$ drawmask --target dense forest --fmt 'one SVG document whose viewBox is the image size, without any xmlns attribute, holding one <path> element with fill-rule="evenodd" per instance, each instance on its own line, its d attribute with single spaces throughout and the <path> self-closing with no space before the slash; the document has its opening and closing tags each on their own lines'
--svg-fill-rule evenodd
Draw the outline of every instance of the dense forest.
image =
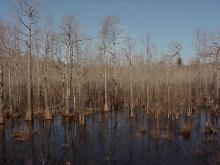
<svg viewBox="0 0 220 165">
<path fill-rule="evenodd" d="M 156 52 L 157 48 L 149 32 L 140 37 L 140 42 L 143 48 L 143 52 L 137 51 L 136 40 L 129 36 L 125 29 L 122 29 L 120 19 L 116 16 L 106 16 L 100 19 L 100 27 L 97 38 L 90 37 L 83 29 L 74 16 L 64 16 L 58 25 L 53 25 L 50 16 L 40 19 L 39 14 L 39 4 L 25 0 L 21 0 L 16 3 L 17 16 L 15 23 L 7 23 L 7 21 L 1 20 L 0 25 L 0 76 L 0 96 L 1 123 L 4 123 L 3 117 L 12 117 L 24 115 L 26 120 L 32 120 L 34 115 L 41 115 L 46 119 L 52 119 L 54 114 L 58 112 L 67 117 L 79 114 L 84 116 L 85 112 L 110 111 L 115 111 L 127 109 L 132 117 L 135 110 L 142 109 L 148 112 L 156 110 L 163 111 L 170 113 L 184 109 L 190 112 L 197 106 L 212 106 L 214 110 L 218 107 L 219 99 L 219 57 L 220 47 L 218 34 L 210 33 L 198 29 L 193 32 L 195 53 L 190 62 L 184 64 L 181 55 L 182 47 L 180 43 L 176 41 L 169 44 L 167 52 L 160 55 Z"/>
</svg>

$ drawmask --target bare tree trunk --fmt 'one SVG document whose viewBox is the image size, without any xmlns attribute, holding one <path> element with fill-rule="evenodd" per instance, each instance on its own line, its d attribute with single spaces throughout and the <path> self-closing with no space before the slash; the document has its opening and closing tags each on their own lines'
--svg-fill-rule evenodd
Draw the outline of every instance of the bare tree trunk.
<svg viewBox="0 0 220 165">
<path fill-rule="evenodd" d="M 8 78 L 9 92 L 9 114 L 12 115 L 13 114 L 12 107 L 12 94 L 11 81 L 11 62 L 9 62 L 9 64 L 8 68 L 9 66 L 8 70 L 9 68 L 8 73 L 9 77 Z"/>
<path fill-rule="evenodd" d="M 36 41 L 36 45 L 37 59 L 37 69 L 36 67 L 37 71 L 37 111 L 40 112 L 40 69 L 39 56 L 38 43 L 37 42 L 39 41 Z"/>
<path fill-rule="evenodd" d="M 219 73 L 219 69 L 217 67 L 217 99 L 220 99 L 219 98 L 219 81 L 220 77 Z M 219 101 L 220 100 L 218 100 L 218 101 Z"/>
<path fill-rule="evenodd" d="M 3 109 L 3 71 L 2 64 L 0 64 L 0 124 L 3 125 L 4 124 Z"/>
<path fill-rule="evenodd" d="M 110 111 L 109 110 L 108 105 L 107 90 L 107 61 L 105 44 L 104 45 L 104 59 L 105 57 L 104 61 L 105 59 L 104 73 L 105 88 L 105 93 L 104 108 L 104 112 Z"/>
<path fill-rule="evenodd" d="M 52 118 L 52 116 L 49 109 L 48 100 L 48 63 L 47 65 L 48 61 L 48 52 L 47 48 L 48 50 L 48 44 L 50 44 L 46 42 L 48 42 L 48 39 L 46 39 L 45 55 L 45 76 L 44 74 L 45 78 L 44 76 L 45 81 L 44 90 L 45 95 L 44 97 L 45 105 L 44 118 L 47 120 L 51 120 Z"/>
<path fill-rule="evenodd" d="M 220 79 L 220 75 L 218 65 L 217 63 L 216 67 L 215 71 L 216 69 L 216 75 L 217 73 L 216 77 L 217 81 L 216 82 L 216 97 L 217 101 L 216 104 L 216 108 L 220 107 L 219 106 L 219 92 L 220 86 L 219 88 Z"/>
<path fill-rule="evenodd" d="M 68 72 L 69 74 L 69 69 L 68 64 L 69 66 L 68 62 L 68 58 L 69 48 L 68 46 L 68 53 L 66 53 L 66 66 L 65 77 L 66 81 L 65 79 L 66 83 L 66 88 L 65 103 L 65 107 L 64 116 L 68 116 L 69 114 L 69 103 L 70 89 L 69 85 L 70 85 L 69 80 L 69 76 Z"/>
<path fill-rule="evenodd" d="M 105 56 L 105 66 L 104 70 L 105 74 L 104 72 L 105 76 L 105 97 L 104 108 L 104 112 L 105 112 L 109 111 L 108 106 L 107 93 L 107 60 Z"/>
<path fill-rule="evenodd" d="M 114 59 L 114 77 L 113 75 L 114 79 L 114 83 L 113 81 L 115 88 L 115 94 L 114 98 L 115 96 L 114 101 L 114 111 L 115 109 L 116 108 L 117 110 L 118 107 L 115 107 L 117 105 L 117 99 L 118 93 L 118 89 L 117 74 L 117 60 L 116 47 L 115 40 L 116 42 L 116 37 L 114 37 L 113 49 Z"/>
<path fill-rule="evenodd" d="M 65 74 L 62 74 L 62 91 L 63 95 L 62 96 L 62 101 L 64 102 L 62 102 L 65 107 Z"/>
<path fill-rule="evenodd" d="M 44 114 L 44 118 L 47 120 L 51 120 L 52 118 L 52 116 L 49 109 L 48 100 L 48 84 L 47 75 L 47 71 L 45 71 L 45 79 L 44 92 L 45 96 L 44 94 L 45 109 Z M 45 70 L 47 70 L 46 68 Z"/>
<path fill-rule="evenodd" d="M 69 72 L 70 70 L 69 77 L 69 101 L 70 99 L 69 104 L 72 105 L 68 108 L 70 109 L 72 109 L 76 110 L 75 101 L 75 90 L 73 82 L 74 84 L 74 78 L 75 78 L 73 74 L 74 73 L 73 68 L 74 70 L 73 57 L 74 54 L 73 49 L 73 44 L 71 43 L 69 47 L 69 52 L 70 68 Z"/>
<path fill-rule="evenodd" d="M 19 94 L 20 86 L 19 88 L 20 83 L 19 82 L 19 78 L 15 78 L 15 86 L 17 86 L 17 88 L 15 88 L 15 89 L 14 93 L 15 91 L 14 96 L 13 103 L 15 107 L 16 108 L 20 106 L 19 99 Z M 17 76 L 18 75 L 18 71 L 17 62 L 15 65 L 15 75 Z"/>
<path fill-rule="evenodd" d="M 130 60 L 130 64 L 129 68 L 130 72 L 130 88 L 131 102 L 131 106 L 130 117 L 133 117 L 134 116 L 133 111 L 134 106 L 133 97 L 133 82 L 132 69 L 131 58 Z"/>
<path fill-rule="evenodd" d="M 189 82 L 188 91 L 188 107 L 190 111 L 191 109 L 191 105 L 192 107 L 191 103 L 192 101 L 191 96 L 192 98 L 191 94 L 192 96 L 191 91 L 191 79 L 189 79 L 188 84 Z M 189 64 L 188 73 L 189 71 L 189 77 L 191 74 L 191 67 Z"/>
<path fill-rule="evenodd" d="M 81 102 L 81 82 L 82 82 L 79 78 L 78 83 L 78 98 L 79 96 L 78 100 L 78 104 L 79 102 L 78 107 L 82 108 L 80 113 L 79 120 L 80 124 L 84 125 L 85 123 L 85 116 L 83 111 L 84 109 L 84 107 L 82 107 Z"/>
<path fill-rule="evenodd" d="M 149 110 L 149 101 L 150 97 L 149 88 L 150 79 L 149 70 L 149 65 L 147 62 L 147 113 Z"/>
<path fill-rule="evenodd" d="M 144 75 L 143 72 L 144 65 L 143 67 L 144 63 L 142 62 L 141 61 L 141 65 L 140 69 L 141 67 L 140 76 L 140 82 L 141 96 L 140 101 L 142 108 L 144 105 L 144 93 L 143 95 L 144 89 L 143 76 Z M 143 62 L 143 57 L 141 59 Z"/>
<path fill-rule="evenodd" d="M 170 95 L 169 82 L 169 66 L 167 66 L 167 76 L 166 74 L 167 78 L 167 110 L 169 110 L 170 106 L 169 108 L 170 99 Z"/>
<path fill-rule="evenodd" d="M 28 61 L 28 80 L 27 89 L 28 93 L 27 104 L 27 110 L 25 118 L 27 120 L 32 120 L 33 115 L 32 104 L 32 74 L 31 76 L 32 72 L 31 60 L 32 56 L 32 34 L 31 25 L 32 25 L 30 22 L 29 35 L 29 43 L 28 47 L 29 45 Z"/>
</svg>

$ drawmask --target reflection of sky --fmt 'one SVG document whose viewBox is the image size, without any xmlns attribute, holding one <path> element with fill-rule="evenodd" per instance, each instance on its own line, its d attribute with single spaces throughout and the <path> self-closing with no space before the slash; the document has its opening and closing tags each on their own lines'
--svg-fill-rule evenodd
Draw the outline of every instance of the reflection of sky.
<svg viewBox="0 0 220 165">
<path fill-rule="evenodd" d="M 163 51 L 167 53 L 167 44 L 171 41 L 180 41 L 183 45 L 183 55 L 187 60 L 189 54 L 193 54 L 192 39 L 192 33 L 195 28 L 199 27 L 209 31 L 217 31 L 220 26 L 219 15 L 220 17 L 220 12 L 219 8 L 220 2 L 219 0 L 47 0 L 49 4 L 47 8 L 42 10 L 50 14 L 56 25 L 64 15 L 75 15 L 81 24 L 87 29 L 89 34 L 93 37 L 97 37 L 97 32 L 99 28 L 99 21 L 102 16 L 111 15 L 120 16 L 123 27 L 135 38 L 139 39 L 141 35 L 146 32 L 150 32 L 154 41 L 156 42 L 158 47 L 160 47 L 159 52 Z M 3 19 L 7 16 L 11 9 L 8 0 L 0 0 L 0 18 Z M 40 1 L 46 2 L 42 0 Z"/>
</svg>

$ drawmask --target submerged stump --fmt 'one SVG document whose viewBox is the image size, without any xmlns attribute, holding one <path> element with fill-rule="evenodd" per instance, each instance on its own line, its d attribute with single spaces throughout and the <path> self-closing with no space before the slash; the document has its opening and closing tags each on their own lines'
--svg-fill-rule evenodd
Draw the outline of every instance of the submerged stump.
<svg viewBox="0 0 220 165">
<path fill-rule="evenodd" d="M 104 105 L 104 112 L 108 112 L 109 111 L 108 104 L 106 102 Z"/>
<path fill-rule="evenodd" d="M 86 124 L 85 123 L 85 117 L 84 113 L 80 113 L 82 114 L 79 114 L 79 123 L 82 125 Z"/>
<path fill-rule="evenodd" d="M 50 111 L 49 110 L 45 110 L 44 115 L 44 119 L 47 120 L 52 120 L 52 116 Z"/>
<path fill-rule="evenodd" d="M 188 123 L 187 123 L 183 125 L 182 131 L 182 135 L 185 140 L 186 140 L 190 139 L 191 135 L 191 125 Z"/>
<path fill-rule="evenodd" d="M 27 110 L 26 114 L 25 115 L 25 120 L 30 121 L 32 120 L 32 114 L 31 110 Z"/>
</svg>

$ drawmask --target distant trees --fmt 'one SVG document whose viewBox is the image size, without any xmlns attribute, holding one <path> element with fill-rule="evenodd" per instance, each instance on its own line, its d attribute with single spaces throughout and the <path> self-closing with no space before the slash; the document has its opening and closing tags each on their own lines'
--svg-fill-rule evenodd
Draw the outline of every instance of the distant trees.
<svg viewBox="0 0 220 165">
<path fill-rule="evenodd" d="M 196 29 L 193 33 L 194 41 L 194 46 L 196 53 L 196 58 L 200 60 L 202 63 L 202 61 L 207 62 L 208 58 L 207 44 L 208 42 L 208 34 L 200 29 Z"/>
<path fill-rule="evenodd" d="M 153 51 L 153 50 L 155 46 L 156 45 L 152 42 L 151 35 L 148 33 L 144 34 L 141 38 L 141 41 L 144 48 L 144 53 L 145 57 L 144 62 L 145 60 L 147 64 L 148 62 L 148 64 L 152 62 L 153 58 L 153 55 L 155 55 Z"/>
<path fill-rule="evenodd" d="M 201 30 L 201 29 L 197 29 L 193 32 L 194 42 L 194 46 L 196 53 L 196 57 L 199 58 L 200 62 L 202 63 L 206 63 L 210 62 L 217 63 L 219 62 L 220 50 L 220 37 L 218 33 L 209 33 Z"/>
</svg>

